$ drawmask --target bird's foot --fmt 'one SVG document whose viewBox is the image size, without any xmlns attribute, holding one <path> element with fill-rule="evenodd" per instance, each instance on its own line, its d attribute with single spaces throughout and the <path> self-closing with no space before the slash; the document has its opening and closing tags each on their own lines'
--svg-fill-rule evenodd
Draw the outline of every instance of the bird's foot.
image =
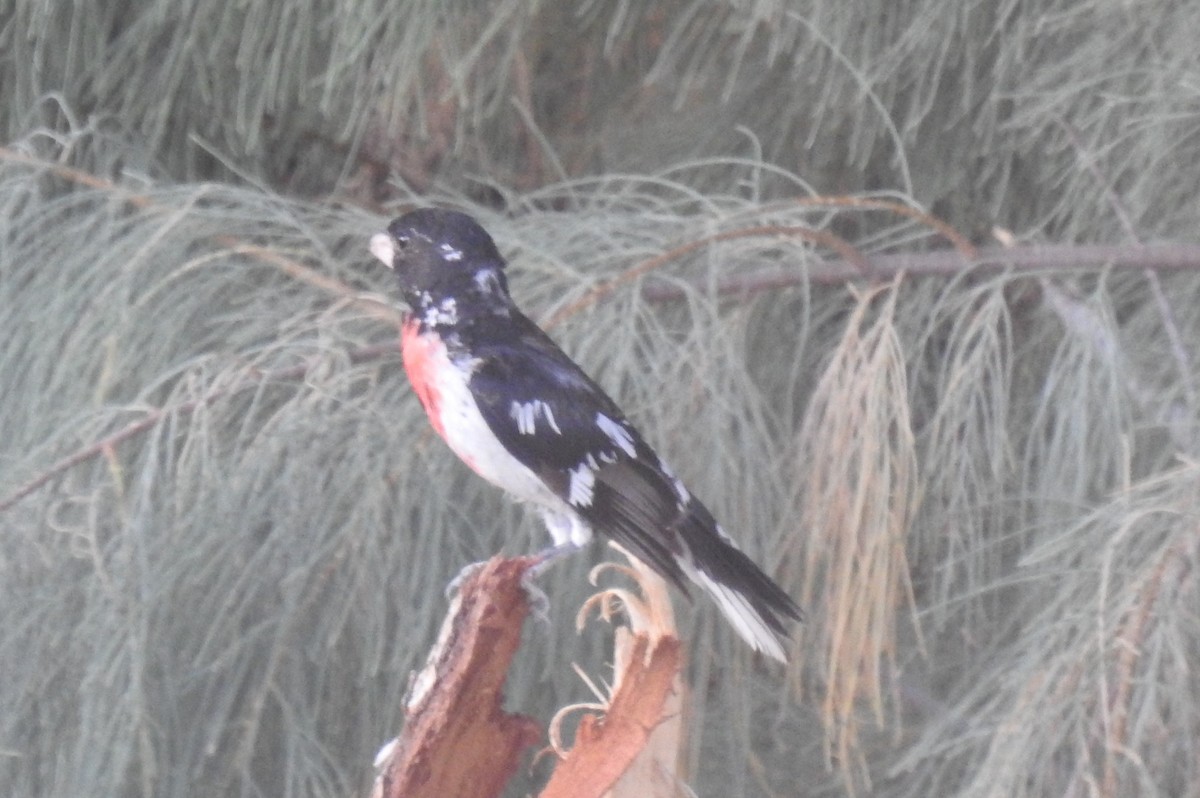
<svg viewBox="0 0 1200 798">
<path fill-rule="evenodd" d="M 447 585 L 445 589 L 445 595 L 447 599 L 453 599 L 467 579 L 482 568 L 488 561 L 473 562 L 463 567 L 458 573 Z"/>
<path fill-rule="evenodd" d="M 548 622 L 549 599 L 544 591 L 536 584 L 536 580 L 551 566 L 568 555 L 582 548 L 582 544 L 567 541 L 553 545 L 531 556 L 529 566 L 521 577 L 520 583 L 529 600 L 532 614 L 539 619 Z M 447 599 L 453 599 L 467 579 L 481 569 L 488 560 L 466 564 L 446 586 L 445 593 Z"/>
<path fill-rule="evenodd" d="M 521 579 L 521 586 L 527 597 L 531 614 L 539 621 L 549 624 L 549 600 L 547 595 L 535 582 L 536 575 L 533 568 L 525 572 Z"/>
</svg>

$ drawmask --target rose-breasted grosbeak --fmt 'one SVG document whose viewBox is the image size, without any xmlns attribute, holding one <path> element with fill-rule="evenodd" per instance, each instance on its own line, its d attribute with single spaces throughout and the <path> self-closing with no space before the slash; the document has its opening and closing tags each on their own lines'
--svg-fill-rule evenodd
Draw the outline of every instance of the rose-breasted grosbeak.
<svg viewBox="0 0 1200 798">
<path fill-rule="evenodd" d="M 703 504 L 693 496 L 599 386 L 514 304 L 507 289 L 504 261 L 490 236 L 468 215 L 447 210 L 425 209 L 406 213 L 370 239 L 370 251 L 397 274 L 403 298 L 412 311 L 402 326 L 401 346 L 406 372 L 436 431 L 466 464 L 487 480 L 540 510 L 557 549 L 578 548 L 596 531 L 616 541 L 687 593 L 685 576 L 711 596 L 741 636 L 754 648 L 784 662 L 785 618 L 800 619 L 800 610 L 787 594 L 734 545 Z"/>
</svg>

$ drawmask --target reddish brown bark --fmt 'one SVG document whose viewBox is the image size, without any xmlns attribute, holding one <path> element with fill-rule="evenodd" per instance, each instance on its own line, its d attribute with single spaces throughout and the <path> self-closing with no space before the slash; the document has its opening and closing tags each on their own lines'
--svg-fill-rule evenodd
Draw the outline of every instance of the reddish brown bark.
<svg viewBox="0 0 1200 798">
<path fill-rule="evenodd" d="M 523 751 L 543 737 L 540 727 L 533 719 L 503 711 L 503 688 L 511 661 L 520 642 L 521 630 L 530 605 L 520 581 L 533 562 L 532 558 L 496 558 L 488 561 L 464 581 L 427 666 L 415 681 L 404 730 L 381 766 L 374 794 L 379 798 L 409 798 L 463 796 L 483 798 L 499 795 L 517 768 Z"/>
<path fill-rule="evenodd" d="M 643 750 L 652 732 L 664 719 L 663 711 L 679 672 L 682 655 L 680 641 L 671 637 L 660 638 L 652 644 L 647 636 L 639 635 L 635 640 L 626 670 L 604 716 L 587 715 L 580 723 L 573 748 L 559 764 L 539 798 L 598 798 L 611 789 Z"/>
<path fill-rule="evenodd" d="M 485 798 L 499 795 L 519 766 L 524 751 L 543 737 L 540 725 L 528 717 L 504 712 L 502 691 L 530 604 L 521 580 L 537 558 L 496 558 L 482 565 L 463 582 L 427 664 L 416 679 L 408 704 L 404 731 L 386 753 L 372 794 L 373 798 L 409 798 L 466 796 Z M 572 750 L 560 761 L 541 798 L 586 798 L 605 795 L 646 749 L 649 738 L 667 714 L 676 712 L 667 701 L 677 689 L 682 656 L 680 641 L 658 629 L 653 640 L 647 634 L 629 635 L 618 658 L 616 689 L 604 715 L 586 715 L 580 723 Z"/>
</svg>

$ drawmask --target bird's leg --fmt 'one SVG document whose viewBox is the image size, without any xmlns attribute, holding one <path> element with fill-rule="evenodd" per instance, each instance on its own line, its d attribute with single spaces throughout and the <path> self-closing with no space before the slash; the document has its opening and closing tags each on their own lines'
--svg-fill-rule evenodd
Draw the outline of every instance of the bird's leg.
<svg viewBox="0 0 1200 798">
<path fill-rule="evenodd" d="M 570 540 L 558 541 L 534 555 L 532 564 L 525 572 L 521 579 L 521 585 L 529 598 L 531 611 L 538 619 L 548 623 L 549 599 L 543 590 L 536 584 L 536 580 L 555 563 L 582 548 L 583 544 Z"/>
<path fill-rule="evenodd" d="M 547 618 L 548 598 L 535 582 L 539 577 L 555 563 L 582 548 L 584 544 L 571 540 L 567 540 L 555 543 L 530 557 L 531 562 L 521 579 L 521 585 L 529 597 L 533 613 L 543 619 Z M 445 595 L 449 600 L 458 592 L 464 582 L 486 564 L 487 560 L 467 564 L 452 578 L 445 588 Z"/>
<path fill-rule="evenodd" d="M 552 545 L 545 548 L 533 556 L 534 562 L 529 571 L 535 579 L 556 563 L 568 556 L 582 549 L 584 544 L 574 540 L 567 540 L 563 541 L 557 541 Z"/>
</svg>

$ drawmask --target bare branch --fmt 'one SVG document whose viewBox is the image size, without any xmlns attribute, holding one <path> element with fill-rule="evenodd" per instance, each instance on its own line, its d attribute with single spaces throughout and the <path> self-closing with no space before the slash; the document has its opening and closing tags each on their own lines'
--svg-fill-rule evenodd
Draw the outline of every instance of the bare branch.
<svg viewBox="0 0 1200 798">
<path fill-rule="evenodd" d="M 920 253 L 903 253 L 866 256 L 866 270 L 858 261 L 836 260 L 818 262 L 812 266 L 764 269 L 748 274 L 733 275 L 717 280 L 717 292 L 722 295 L 746 295 L 808 283 L 835 284 L 862 279 L 865 272 L 881 282 L 902 272 L 912 276 L 950 277 L 973 271 L 1048 272 L 1105 268 L 1133 268 L 1157 271 L 1200 270 L 1200 245 L 1184 244 L 1125 245 L 1033 245 L 1011 248 L 989 248 L 981 251 L 976 259 L 966 259 L 958 251 L 944 250 Z M 683 290 L 674 285 L 647 285 L 642 292 L 649 301 L 664 301 L 682 298 Z"/>
</svg>

